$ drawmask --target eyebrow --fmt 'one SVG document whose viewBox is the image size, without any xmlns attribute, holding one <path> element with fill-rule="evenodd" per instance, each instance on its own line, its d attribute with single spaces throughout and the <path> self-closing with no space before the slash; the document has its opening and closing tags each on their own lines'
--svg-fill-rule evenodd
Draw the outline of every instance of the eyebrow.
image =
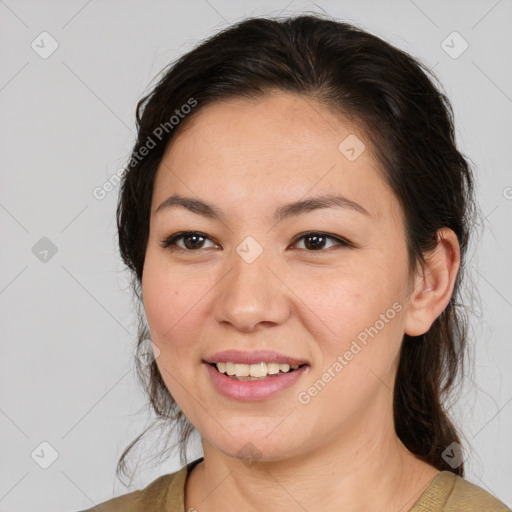
<svg viewBox="0 0 512 512">
<path fill-rule="evenodd" d="M 276 209 L 274 216 L 274 221 L 279 222 L 292 216 L 297 216 L 315 210 L 329 208 L 338 208 L 354 210 L 362 214 L 370 216 L 367 210 L 359 204 L 341 195 L 335 195 L 329 194 L 305 199 L 284 205 Z M 225 215 L 222 210 L 215 206 L 196 198 L 181 196 L 177 194 L 173 194 L 158 206 L 154 213 L 157 213 L 172 207 L 182 207 L 192 212 L 205 217 L 225 221 Z"/>
</svg>

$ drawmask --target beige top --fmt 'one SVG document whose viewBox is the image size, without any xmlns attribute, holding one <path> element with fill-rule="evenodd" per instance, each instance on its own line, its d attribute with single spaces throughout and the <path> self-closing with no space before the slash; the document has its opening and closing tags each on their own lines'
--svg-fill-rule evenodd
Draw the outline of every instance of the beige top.
<svg viewBox="0 0 512 512">
<path fill-rule="evenodd" d="M 421 495 L 409 512 L 501 512 L 512 511 L 507 506 L 483 489 L 448 471 L 441 471 Z M 108 500 L 82 512 L 185 512 L 184 499 L 185 484 L 187 476 L 195 465 L 202 461 L 202 457 L 191 462 L 178 471 L 174 473 L 161 476 L 142 489 Z"/>
</svg>

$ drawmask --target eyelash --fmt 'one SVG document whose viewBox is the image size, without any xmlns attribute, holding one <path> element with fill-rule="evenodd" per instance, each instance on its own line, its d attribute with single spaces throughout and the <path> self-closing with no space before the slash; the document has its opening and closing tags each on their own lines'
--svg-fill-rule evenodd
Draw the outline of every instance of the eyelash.
<svg viewBox="0 0 512 512">
<path fill-rule="evenodd" d="M 160 244 L 162 248 L 175 251 L 190 252 L 197 252 L 202 248 L 196 249 L 188 249 L 177 246 L 175 242 L 180 239 L 193 235 L 197 235 L 206 239 L 211 240 L 208 236 L 203 233 L 196 231 L 181 231 L 170 236 L 163 240 Z M 295 244 L 305 238 L 316 235 L 338 242 L 338 246 L 347 248 L 355 246 L 346 240 L 320 231 L 307 231 L 309 232 L 302 233 L 294 239 L 293 244 Z M 323 253 L 332 248 L 315 250 L 301 249 L 311 253 Z"/>
</svg>

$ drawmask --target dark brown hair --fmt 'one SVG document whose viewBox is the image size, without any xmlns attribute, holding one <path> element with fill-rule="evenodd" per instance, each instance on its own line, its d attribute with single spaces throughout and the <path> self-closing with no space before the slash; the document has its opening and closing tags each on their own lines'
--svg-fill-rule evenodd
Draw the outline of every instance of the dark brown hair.
<svg viewBox="0 0 512 512">
<path fill-rule="evenodd" d="M 424 256 L 437 245 L 437 230 L 446 226 L 456 233 L 461 249 L 461 266 L 450 303 L 425 335 L 412 338 L 404 335 L 394 391 L 394 419 L 397 435 L 411 452 L 440 470 L 449 470 L 463 477 L 463 464 L 453 469 L 442 457 L 443 451 L 453 442 L 459 442 L 459 436 L 443 405 L 462 370 L 466 341 L 467 320 L 458 299 L 474 205 L 472 172 L 468 162 L 456 147 L 452 108 L 448 99 L 435 84 L 436 76 L 416 59 L 357 26 L 316 15 L 306 15 L 284 19 L 250 18 L 229 27 L 211 37 L 170 65 L 150 93 L 140 99 L 136 110 L 138 137 L 122 179 L 117 211 L 120 254 L 130 271 L 139 309 L 138 349 L 142 352 L 149 333 L 142 310 L 141 281 L 149 230 L 150 211 L 155 174 L 169 142 L 204 106 L 225 98 L 257 98 L 278 90 L 321 101 L 326 107 L 358 125 L 365 137 L 365 143 L 380 164 L 383 175 L 400 202 L 404 214 L 411 271 L 424 262 Z M 157 416 L 156 423 L 167 431 L 166 448 L 172 434 L 177 436 L 182 465 L 186 459 L 186 446 L 194 427 L 183 414 L 168 391 L 154 360 L 145 365 L 142 357 L 136 359 L 138 376 L 149 398 L 149 405 Z M 126 472 L 125 457 L 145 433 L 147 429 L 126 448 L 118 463 L 117 473 Z"/>
</svg>

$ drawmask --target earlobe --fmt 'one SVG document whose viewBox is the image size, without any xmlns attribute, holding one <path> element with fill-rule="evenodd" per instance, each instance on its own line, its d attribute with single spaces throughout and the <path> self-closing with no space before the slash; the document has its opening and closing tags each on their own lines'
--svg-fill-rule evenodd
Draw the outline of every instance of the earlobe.
<svg viewBox="0 0 512 512">
<path fill-rule="evenodd" d="M 425 258 L 426 263 L 421 266 L 414 279 L 413 286 L 409 299 L 404 327 L 405 334 L 412 336 L 419 336 L 427 332 L 433 323 L 445 309 L 452 295 L 460 264 L 460 248 L 457 237 L 451 229 L 444 228 L 438 231 L 438 242 L 436 246 Z"/>
</svg>

